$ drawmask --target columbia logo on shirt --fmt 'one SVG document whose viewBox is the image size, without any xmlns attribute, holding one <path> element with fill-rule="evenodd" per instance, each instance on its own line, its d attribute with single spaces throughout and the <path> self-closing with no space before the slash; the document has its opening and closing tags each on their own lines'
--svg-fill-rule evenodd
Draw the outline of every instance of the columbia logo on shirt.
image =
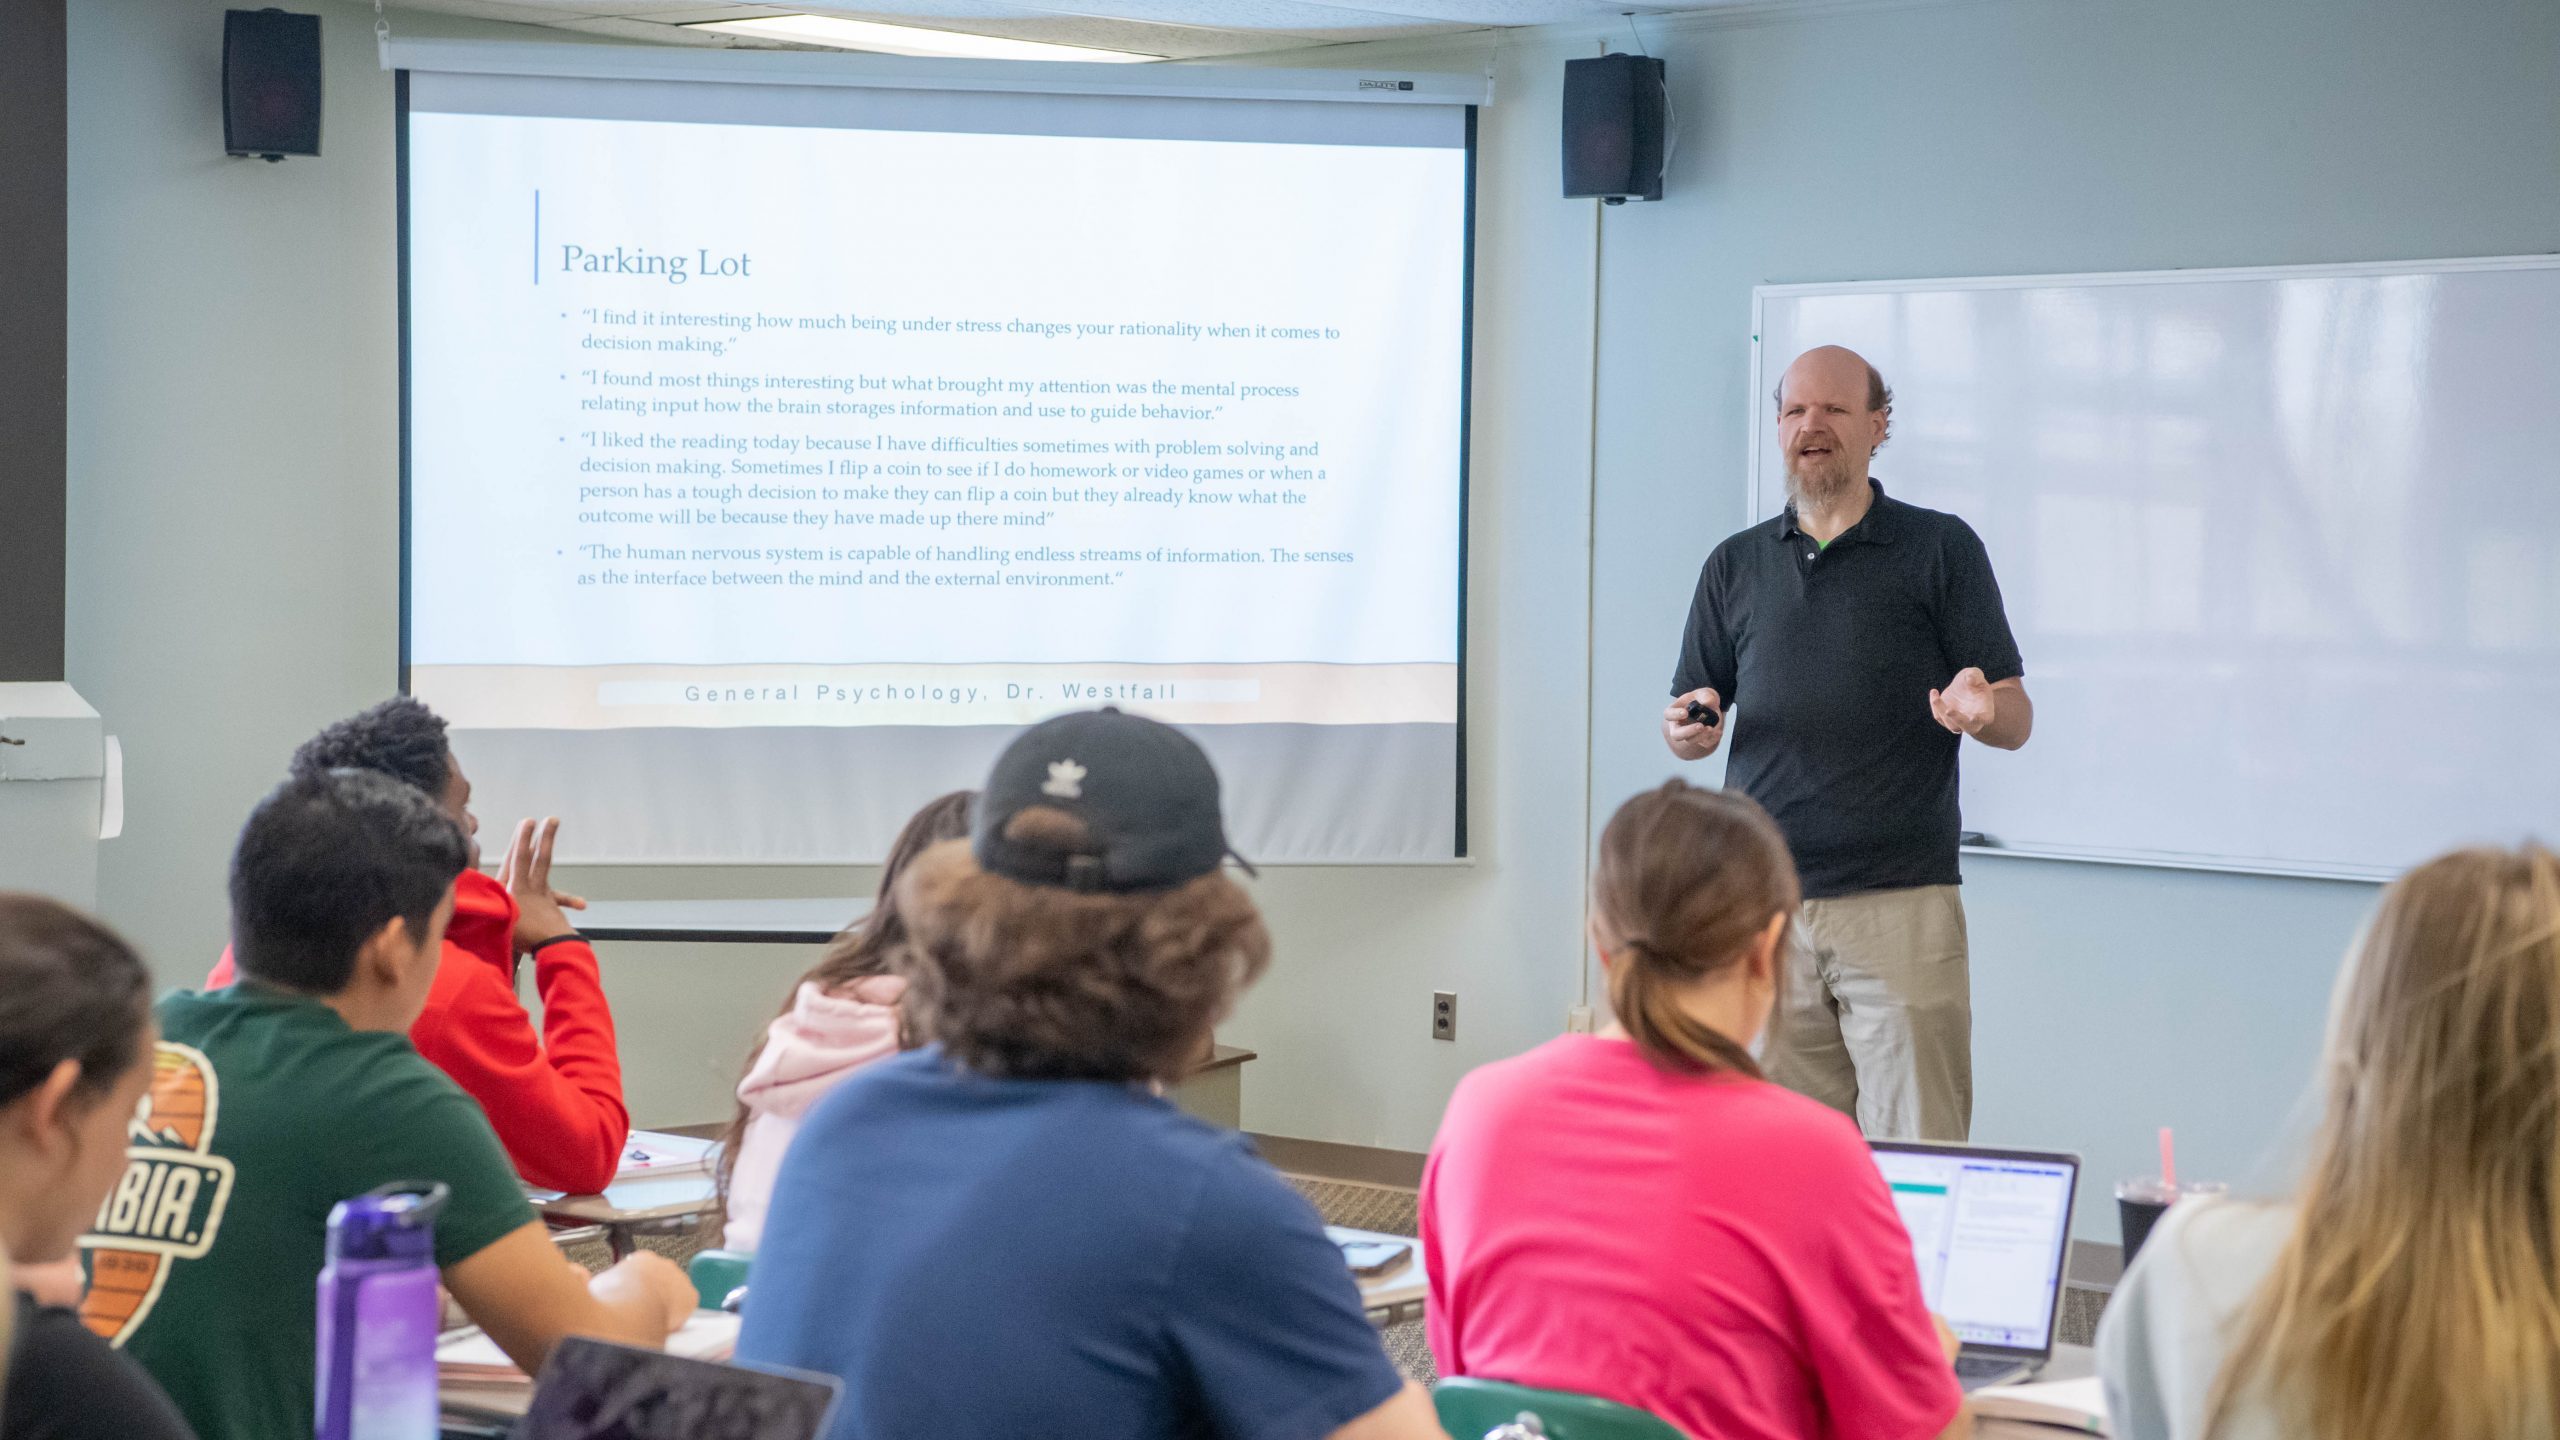
<svg viewBox="0 0 2560 1440">
<path fill-rule="evenodd" d="M 79 1314 L 93 1332 L 119 1346 L 147 1318 L 177 1261 L 201 1258 L 213 1248 L 235 1177 L 230 1159 L 209 1153 L 218 1116 L 219 1083 L 209 1059 L 194 1047 L 163 1040 L 156 1046 L 153 1081 L 128 1128 L 128 1167 L 101 1207 L 91 1232 L 80 1241 L 89 1252 L 90 1283 Z"/>
</svg>

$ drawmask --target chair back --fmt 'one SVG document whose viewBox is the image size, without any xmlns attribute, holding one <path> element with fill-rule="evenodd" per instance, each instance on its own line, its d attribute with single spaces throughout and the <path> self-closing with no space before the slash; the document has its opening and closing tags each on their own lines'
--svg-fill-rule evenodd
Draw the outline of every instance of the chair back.
<svg viewBox="0 0 2560 1440">
<path fill-rule="evenodd" d="M 1432 1394 L 1441 1428 L 1454 1440 L 1687 1440 L 1680 1430 L 1651 1413 L 1594 1396 L 1467 1377 L 1453 1377 L 1439 1381 Z"/>
<path fill-rule="evenodd" d="M 715 1249 L 697 1252 L 688 1264 L 688 1277 L 692 1280 L 703 1308 L 735 1310 L 743 1300 L 752 1259 L 748 1252 Z"/>
</svg>

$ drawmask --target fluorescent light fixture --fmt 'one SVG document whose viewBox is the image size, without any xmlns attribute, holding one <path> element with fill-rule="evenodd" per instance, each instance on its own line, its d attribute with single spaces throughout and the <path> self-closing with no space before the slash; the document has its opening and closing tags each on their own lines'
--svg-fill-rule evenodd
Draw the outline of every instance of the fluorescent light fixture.
<svg viewBox="0 0 2560 1440">
<path fill-rule="evenodd" d="M 683 29 L 740 34 L 861 51 L 904 55 L 1008 60 L 1073 61 L 1118 63 L 1159 61 L 1166 57 L 1090 47 L 1045 43 L 819 15 L 801 14 L 688 24 Z"/>
</svg>

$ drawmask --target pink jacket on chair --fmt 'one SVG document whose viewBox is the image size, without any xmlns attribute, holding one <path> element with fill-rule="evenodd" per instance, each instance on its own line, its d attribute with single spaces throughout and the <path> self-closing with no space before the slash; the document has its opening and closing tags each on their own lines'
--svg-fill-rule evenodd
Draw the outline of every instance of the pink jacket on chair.
<svg viewBox="0 0 2560 1440">
<path fill-rule="evenodd" d="M 752 1252 L 757 1248 L 779 1166 L 806 1113 L 825 1094 L 865 1064 L 899 1052 L 899 1000 L 905 989 L 904 979 L 876 975 L 857 980 L 848 990 L 830 993 L 811 981 L 800 985 L 791 1009 L 769 1023 L 766 1043 L 735 1092 L 750 1113 L 731 1175 L 724 1238 L 726 1249 Z"/>
</svg>

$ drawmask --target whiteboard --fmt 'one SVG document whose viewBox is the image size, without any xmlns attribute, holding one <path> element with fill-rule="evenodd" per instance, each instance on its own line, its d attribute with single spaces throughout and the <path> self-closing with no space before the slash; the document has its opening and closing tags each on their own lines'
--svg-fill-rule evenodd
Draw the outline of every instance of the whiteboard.
<svg viewBox="0 0 2560 1440">
<path fill-rule="evenodd" d="M 2023 751 L 1962 750 L 1962 822 L 2002 850 L 2085 859 L 2362 878 L 2385 877 L 2454 844 L 2560 838 L 2560 256 L 2441 262 L 1760 287 L 1754 292 L 1753 514 L 1774 515 L 1785 502 L 1768 392 L 1793 356 L 1820 343 L 1849 345 L 1875 363 L 1896 391 L 1892 434 L 1873 471 L 1893 496 L 1963 516 L 1986 541 L 2025 660 L 2037 726 Z"/>
</svg>

